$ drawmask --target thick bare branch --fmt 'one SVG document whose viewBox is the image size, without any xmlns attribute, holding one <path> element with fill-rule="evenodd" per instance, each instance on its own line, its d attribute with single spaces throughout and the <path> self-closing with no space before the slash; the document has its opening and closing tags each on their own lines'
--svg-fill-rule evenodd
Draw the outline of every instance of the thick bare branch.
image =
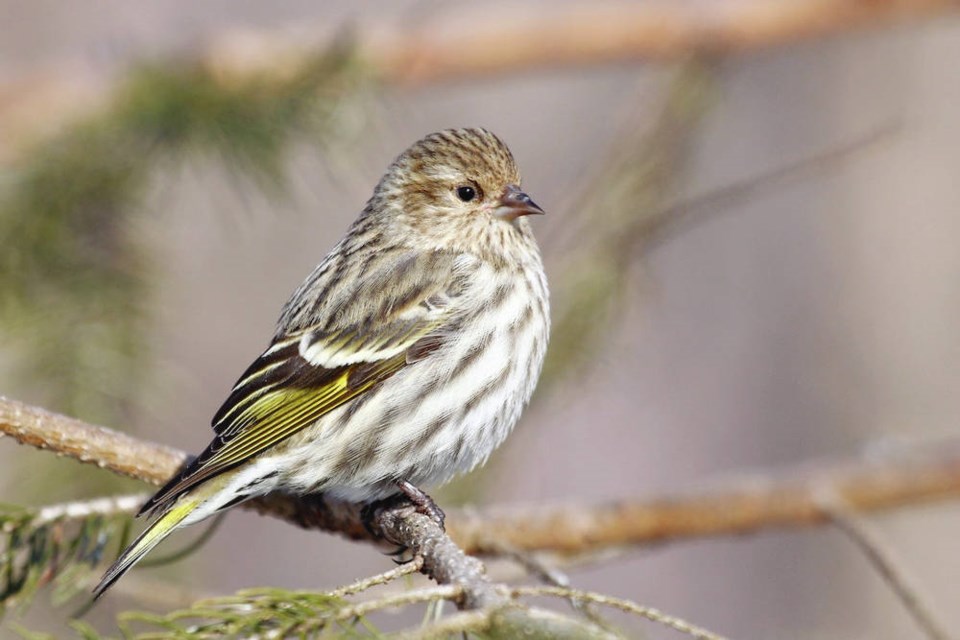
<svg viewBox="0 0 960 640">
<path fill-rule="evenodd" d="M 172 448 L 138 439 L 110 429 L 93 425 L 0 396 L 0 433 L 11 436 L 19 442 L 41 449 L 48 449 L 58 454 L 110 470 L 118 474 L 156 485 L 161 484 L 171 477 L 187 459 L 187 454 Z"/>
<path fill-rule="evenodd" d="M 416 512 L 412 507 L 402 510 L 386 510 L 377 514 L 374 521 L 387 540 L 406 547 L 414 554 L 423 557 L 423 572 L 440 584 L 454 584 L 464 586 L 463 598 L 459 604 L 465 609 L 483 609 L 506 605 L 509 600 L 502 594 L 497 592 L 492 582 L 487 578 L 484 566 L 479 560 L 464 553 L 434 520 Z"/>
<path fill-rule="evenodd" d="M 467 554 L 494 553 L 505 545 L 516 550 L 535 550 L 576 554 L 629 545 L 654 543 L 695 537 L 740 534 L 771 528 L 811 526 L 826 523 L 832 518 L 821 505 L 824 491 L 832 492 L 853 512 L 868 512 L 960 497 L 960 444 L 943 444 L 916 454 L 811 466 L 793 473 L 756 477 L 709 490 L 670 497 L 626 500 L 602 505 L 573 505 L 501 508 L 449 512 L 446 529 L 454 542 Z M 157 485 L 177 471 L 186 454 L 0 397 L 0 433 L 10 435 L 22 443 L 37 446 Z M 312 496 L 304 498 L 273 495 L 244 504 L 249 508 L 293 522 L 301 527 L 335 532 L 354 539 L 374 539 L 363 524 L 359 506 Z M 405 544 L 399 524 L 386 522 L 381 537 L 393 543 Z"/>
<path fill-rule="evenodd" d="M 814 465 L 796 473 L 759 476 L 718 486 L 710 490 L 644 500 L 631 499 L 602 505 L 571 505 L 488 509 L 478 512 L 450 514 L 448 530 L 461 547 L 472 553 L 482 553 L 503 544 L 519 549 L 574 553 L 633 544 L 665 542 L 688 538 L 749 533 L 768 528 L 791 528 L 819 525 L 831 520 L 818 499 L 825 488 L 837 495 L 854 512 L 868 512 L 960 497 L 960 444 L 931 450 L 916 456 L 890 457 L 880 460 L 857 459 L 846 463 Z"/>
</svg>

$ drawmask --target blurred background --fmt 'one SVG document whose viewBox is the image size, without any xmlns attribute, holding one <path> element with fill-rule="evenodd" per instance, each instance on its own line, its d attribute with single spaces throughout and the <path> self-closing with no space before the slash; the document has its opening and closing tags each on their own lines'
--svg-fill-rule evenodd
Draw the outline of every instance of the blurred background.
<svg viewBox="0 0 960 640">
<path fill-rule="evenodd" d="M 455 33 L 574 3 L 378 2 L 103 0 L 86 3 L 0 1 L 0 115 L 25 94 L 41 95 L 50 74 L 93 105 L 79 125 L 58 115 L 74 105 L 57 92 L 3 125 L 1 185 L 0 393 L 194 452 L 210 440 L 209 420 L 241 371 L 266 346 L 283 301 L 347 229 L 390 160 L 420 136 L 448 126 L 484 126 L 509 143 L 523 172 L 525 189 L 549 214 L 534 222 L 553 289 L 555 334 L 546 378 L 517 430 L 484 470 L 436 494 L 441 504 L 592 502 L 704 487 L 739 475 L 771 472 L 805 461 L 956 437 L 960 378 L 960 178 L 960 20 L 951 15 L 702 59 L 569 65 L 405 83 L 347 59 L 251 85 L 232 82 L 228 67 L 194 66 L 225 33 L 299 37 L 307 26 L 334 35 L 374 22 L 422 34 L 433 19 Z M 574 584 L 656 607 L 733 638 L 902 638 L 923 637 L 883 581 L 849 542 L 831 527 L 684 542 L 639 550 L 570 574 Z M 390 561 L 370 548 L 235 510 L 210 543 L 178 565 L 135 572 L 90 617 L 102 629 L 116 610 L 184 606 L 192 596 L 266 585 L 324 589 L 385 570 Z M 950 629 L 960 627 L 959 505 L 949 503 L 870 516 Z M 0 498 L 27 506 L 140 489 L 139 485 L 0 441 Z M 26 626 L 56 633 L 60 624 L 37 601 Z M 649 638 L 680 638 L 676 633 L 645 625 Z M 229 96 L 203 93 L 211 75 Z M 141 140 L 124 133 L 141 125 L 155 129 Z M 725 2 L 687 2 L 706 12 Z M 262 117 L 255 132 L 244 131 L 244 120 Z"/>
</svg>

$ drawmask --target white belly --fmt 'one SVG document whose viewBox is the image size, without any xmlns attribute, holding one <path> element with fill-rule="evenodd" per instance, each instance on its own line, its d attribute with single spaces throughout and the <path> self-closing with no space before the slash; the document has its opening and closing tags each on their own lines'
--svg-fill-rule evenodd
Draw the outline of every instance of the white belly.
<svg viewBox="0 0 960 640">
<path fill-rule="evenodd" d="M 394 482 L 401 479 L 425 487 L 442 483 L 481 464 L 508 435 L 533 393 L 543 362 L 549 328 L 546 283 L 541 270 L 516 285 L 509 294 L 498 300 L 492 293 L 497 281 L 490 279 L 489 291 L 478 291 L 478 300 L 497 300 L 497 309 L 484 308 L 465 318 L 455 335 L 451 335 L 437 351 L 405 368 L 358 399 L 326 415 L 318 424 L 295 436 L 294 446 L 270 462 L 281 470 L 278 487 L 298 492 L 322 491 L 339 498 L 356 501 L 380 498 L 395 493 Z"/>
</svg>

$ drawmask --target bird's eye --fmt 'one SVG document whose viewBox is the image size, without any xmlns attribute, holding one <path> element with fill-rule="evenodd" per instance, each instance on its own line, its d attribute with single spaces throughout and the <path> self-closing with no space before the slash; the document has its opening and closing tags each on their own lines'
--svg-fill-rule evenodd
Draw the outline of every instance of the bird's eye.
<svg viewBox="0 0 960 640">
<path fill-rule="evenodd" d="M 461 201 L 466 202 L 470 202 L 476 197 L 477 193 L 475 188 L 471 186 L 467 185 L 464 185 L 457 187 L 456 192 L 457 196 Z"/>
</svg>

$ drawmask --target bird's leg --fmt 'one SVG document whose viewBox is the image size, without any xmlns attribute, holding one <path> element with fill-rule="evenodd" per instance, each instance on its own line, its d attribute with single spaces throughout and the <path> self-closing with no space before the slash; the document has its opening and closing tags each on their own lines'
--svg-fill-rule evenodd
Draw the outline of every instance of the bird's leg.
<svg viewBox="0 0 960 640">
<path fill-rule="evenodd" d="M 445 514 L 436 504 L 431 497 L 409 482 L 403 480 L 395 482 L 401 493 L 369 503 L 362 508 L 361 519 L 368 532 L 375 537 L 380 537 L 379 529 L 376 525 L 378 519 L 384 512 L 412 504 L 418 513 L 425 515 L 433 520 L 444 530 Z M 399 544 L 396 549 L 388 554 L 394 557 L 394 563 L 403 564 L 413 559 L 412 555 L 408 554 L 409 548 Z"/>
<path fill-rule="evenodd" d="M 400 490 L 413 504 L 416 508 L 418 512 L 431 518 L 445 531 L 445 514 L 432 498 L 411 483 L 405 480 L 398 480 L 397 485 Z"/>
<path fill-rule="evenodd" d="M 380 537 L 378 531 L 377 520 L 384 512 L 413 505 L 417 512 L 427 516 L 433 520 L 444 530 L 445 514 L 428 495 L 408 481 L 399 480 L 395 483 L 401 493 L 395 494 L 386 498 L 367 503 L 361 510 L 361 519 L 368 532 L 375 537 Z"/>
</svg>

